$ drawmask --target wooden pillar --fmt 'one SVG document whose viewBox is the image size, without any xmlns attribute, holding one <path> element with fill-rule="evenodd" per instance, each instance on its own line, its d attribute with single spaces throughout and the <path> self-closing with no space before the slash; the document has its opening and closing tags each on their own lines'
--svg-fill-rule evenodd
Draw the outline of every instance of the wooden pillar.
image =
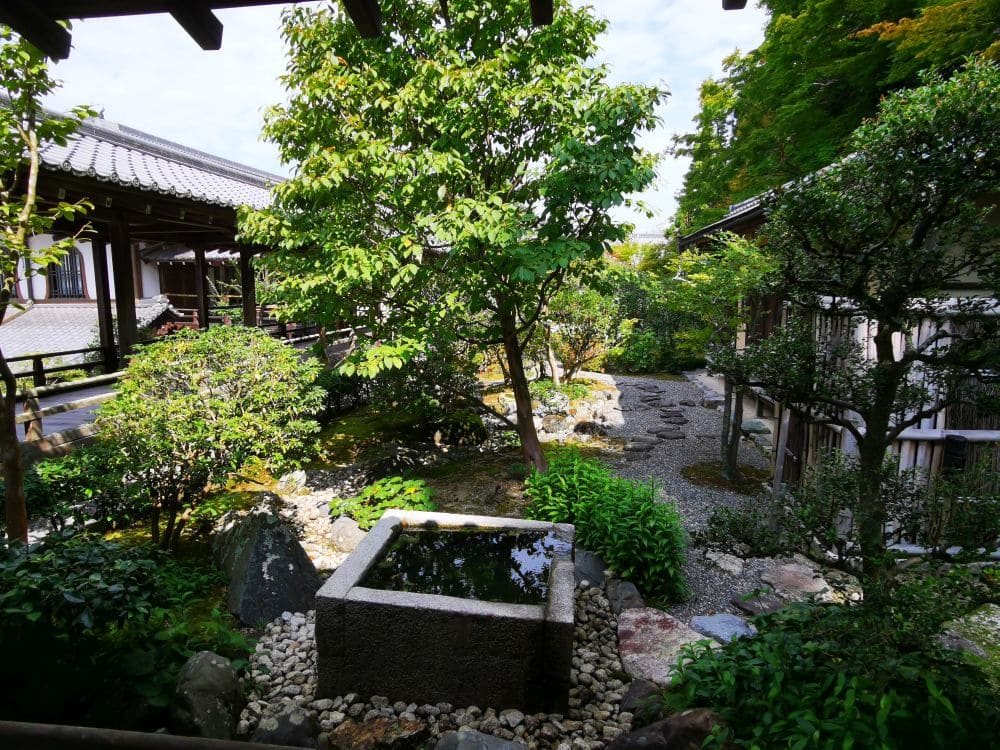
<svg viewBox="0 0 1000 750">
<path fill-rule="evenodd" d="M 248 327 L 253 327 L 257 325 L 256 297 L 255 288 L 255 277 L 252 262 L 253 250 L 249 248 L 239 248 L 239 263 L 243 324 Z"/>
<path fill-rule="evenodd" d="M 107 242 L 106 229 L 101 227 L 91 239 L 97 303 L 98 319 L 98 330 L 104 368 L 106 373 L 115 372 L 118 367 L 118 357 L 115 345 L 109 279 L 109 271 L 107 261 Z"/>
<path fill-rule="evenodd" d="M 208 317 L 209 313 L 206 279 L 207 269 L 204 248 L 194 248 L 195 260 L 195 288 L 197 300 L 197 311 L 199 328 L 206 329 L 210 326 Z"/>
<path fill-rule="evenodd" d="M 131 244 L 128 225 L 123 216 L 119 215 L 110 225 L 110 241 L 112 252 L 112 275 L 114 279 L 119 348 L 119 365 L 130 355 L 138 338 Z"/>
</svg>

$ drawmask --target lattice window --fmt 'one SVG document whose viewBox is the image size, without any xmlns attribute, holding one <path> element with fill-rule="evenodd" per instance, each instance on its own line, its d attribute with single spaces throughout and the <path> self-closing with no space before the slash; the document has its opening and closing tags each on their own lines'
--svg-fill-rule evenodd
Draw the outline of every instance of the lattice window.
<svg viewBox="0 0 1000 750">
<path fill-rule="evenodd" d="M 74 249 L 57 265 L 49 266 L 48 275 L 49 299 L 60 299 L 85 298 L 82 270 L 82 256 L 79 250 Z"/>
</svg>

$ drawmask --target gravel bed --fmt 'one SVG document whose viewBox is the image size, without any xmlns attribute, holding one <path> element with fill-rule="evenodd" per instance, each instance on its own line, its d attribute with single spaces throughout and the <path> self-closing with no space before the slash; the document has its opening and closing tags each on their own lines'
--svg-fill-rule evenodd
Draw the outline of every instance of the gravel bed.
<svg viewBox="0 0 1000 750">
<path fill-rule="evenodd" d="M 689 422 L 678 426 L 684 439 L 658 440 L 648 452 L 625 452 L 616 465 L 617 474 L 641 481 L 657 480 L 666 499 L 675 503 L 689 532 L 703 529 L 713 509 L 722 505 L 735 507 L 747 502 L 747 497 L 724 489 L 700 486 L 687 481 L 679 472 L 684 466 L 718 460 L 722 418 L 719 410 L 700 406 L 703 390 L 690 381 L 669 381 L 647 378 L 615 375 L 615 382 L 621 392 L 620 402 L 624 416 L 624 425 L 608 430 L 612 437 L 643 440 L 652 437 L 650 430 L 664 426 L 661 408 L 678 409 Z M 686 602 L 665 608 L 669 613 L 688 623 L 692 616 L 727 612 L 741 614 L 731 601 L 734 596 L 741 596 L 760 585 L 760 574 L 781 563 L 767 559 L 746 560 L 741 576 L 725 572 L 705 559 L 701 550 L 691 548 L 683 571 L 693 594 Z M 739 461 L 762 469 L 768 466 L 767 459 L 753 446 L 744 441 L 740 445 Z"/>
<path fill-rule="evenodd" d="M 618 711 L 624 690 L 617 641 L 617 619 L 602 588 L 583 582 L 576 588 L 575 607 L 576 627 L 568 713 L 528 715 L 506 707 L 457 707 L 447 703 L 419 704 L 410 700 L 411 696 L 360 696 L 356 693 L 330 698 L 316 698 L 315 613 L 285 613 L 266 628 L 251 658 L 250 675 L 243 680 L 250 696 L 239 721 L 238 734 L 248 738 L 264 718 L 302 713 L 307 723 L 315 722 L 321 732 L 319 746 L 327 746 L 327 736 L 349 721 L 367 721 L 380 717 L 425 721 L 434 737 L 463 727 L 526 744 L 528 748 L 551 747 L 561 750 L 601 750 L 608 742 L 631 729 L 632 714 Z"/>
</svg>

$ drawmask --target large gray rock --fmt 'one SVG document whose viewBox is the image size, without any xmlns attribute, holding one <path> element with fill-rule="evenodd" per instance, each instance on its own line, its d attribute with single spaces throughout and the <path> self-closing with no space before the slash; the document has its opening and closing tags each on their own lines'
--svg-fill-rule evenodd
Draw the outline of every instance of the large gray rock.
<svg viewBox="0 0 1000 750">
<path fill-rule="evenodd" d="M 613 611 L 617 614 L 626 609 L 645 607 L 645 602 L 641 594 L 635 585 L 631 582 L 618 579 L 612 579 L 607 582 L 606 593 Z"/>
<path fill-rule="evenodd" d="M 579 547 L 574 549 L 575 579 L 577 583 L 586 580 L 590 582 L 594 585 L 601 585 L 604 579 L 604 575 L 607 567 L 605 562 L 596 554 Z"/>
<path fill-rule="evenodd" d="M 743 421 L 741 425 L 741 431 L 746 434 L 756 434 L 763 435 L 770 434 L 771 430 L 769 426 L 761 420 L 753 419 Z"/>
<path fill-rule="evenodd" d="M 304 612 L 314 608 L 315 594 L 321 584 L 317 571 L 293 533 L 278 517 L 267 511 L 257 510 L 245 516 L 225 519 L 212 544 L 216 563 L 229 579 L 228 604 L 230 612 L 248 626 L 273 620 L 285 611 Z"/>
<path fill-rule="evenodd" d="M 316 712 L 302 709 L 296 706 L 288 706 L 282 713 L 262 718 L 250 739 L 254 743 L 289 746 L 294 747 L 316 747 L 319 730 Z"/>
<path fill-rule="evenodd" d="M 629 683 L 620 703 L 620 711 L 630 713 L 637 717 L 643 716 L 647 714 L 655 714 L 659 707 L 659 699 L 662 689 L 654 683 L 643 679 L 634 679 Z M 633 726 L 640 726 L 641 722 L 637 718 L 633 720 Z"/>
<path fill-rule="evenodd" d="M 238 677 L 228 660 L 210 651 L 201 651 L 189 658 L 179 673 L 174 696 L 170 708 L 172 732 L 179 735 L 218 739 L 233 739 L 244 703 Z"/>
<path fill-rule="evenodd" d="M 525 745 L 519 742 L 508 741 L 501 738 L 470 730 L 461 730 L 456 732 L 450 732 L 443 735 L 434 746 L 434 750 L 524 750 Z"/>
<path fill-rule="evenodd" d="M 331 531 L 332 543 L 335 549 L 342 552 L 352 552 L 366 535 L 365 531 L 361 530 L 357 522 L 353 519 L 347 516 L 341 515 L 333 522 Z"/>
<path fill-rule="evenodd" d="M 713 732 L 714 728 L 721 723 L 719 717 L 709 709 L 697 708 L 667 718 L 617 738 L 608 746 L 607 750 L 697 750 Z"/>
<path fill-rule="evenodd" d="M 692 629 L 704 635 L 711 637 L 720 642 L 725 643 L 729 641 L 748 636 L 756 635 L 756 628 L 743 618 L 732 614 L 722 613 L 713 615 L 703 615 L 693 617 L 690 624 Z"/>
</svg>

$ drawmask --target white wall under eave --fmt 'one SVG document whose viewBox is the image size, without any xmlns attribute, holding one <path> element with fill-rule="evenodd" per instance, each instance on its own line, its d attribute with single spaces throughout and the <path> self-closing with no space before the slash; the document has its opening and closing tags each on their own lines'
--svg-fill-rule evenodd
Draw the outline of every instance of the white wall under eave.
<svg viewBox="0 0 1000 750">
<path fill-rule="evenodd" d="M 143 261 L 140 264 L 142 291 L 143 298 L 150 298 L 160 294 L 160 279 L 157 264 Z"/>
</svg>

